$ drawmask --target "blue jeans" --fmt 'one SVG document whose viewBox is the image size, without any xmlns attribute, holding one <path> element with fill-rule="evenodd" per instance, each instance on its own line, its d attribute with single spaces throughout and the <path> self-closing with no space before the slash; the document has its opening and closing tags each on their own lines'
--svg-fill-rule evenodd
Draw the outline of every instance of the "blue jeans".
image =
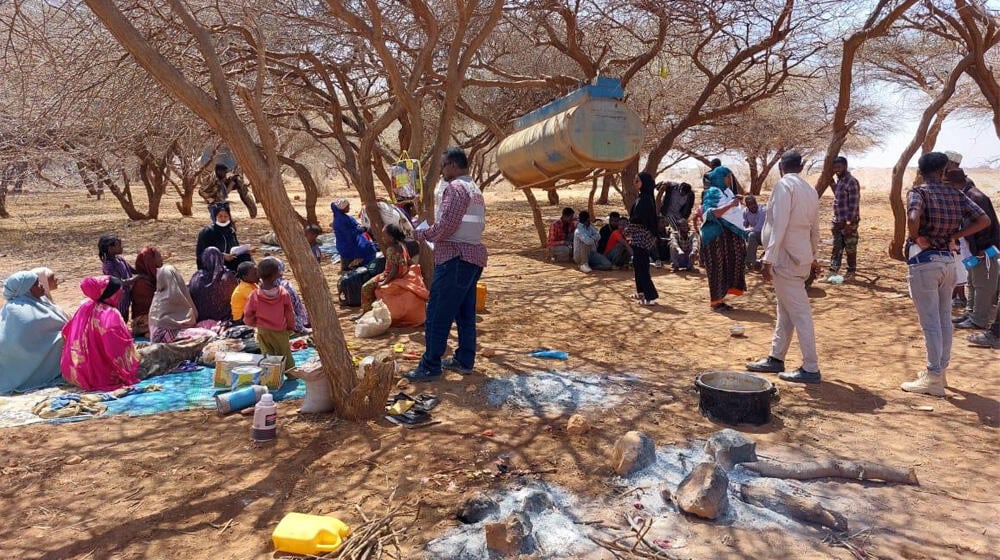
<svg viewBox="0 0 1000 560">
<path fill-rule="evenodd" d="M 457 325 L 458 335 L 458 347 L 455 352 L 455 358 L 461 366 L 471 369 L 474 365 L 476 348 L 476 288 L 483 268 L 455 257 L 435 267 L 426 311 L 425 330 L 425 351 L 420 362 L 421 368 L 436 374 L 442 371 L 442 357 L 447 347 L 447 341 L 453 323 Z"/>
<path fill-rule="evenodd" d="M 908 281 L 911 298 L 916 308 L 924 337 L 926 350 L 927 372 L 933 375 L 940 375 L 949 367 L 953 333 L 953 328 L 951 320 L 951 301 L 956 275 L 952 256 L 941 255 L 930 262 L 908 265 Z"/>
</svg>

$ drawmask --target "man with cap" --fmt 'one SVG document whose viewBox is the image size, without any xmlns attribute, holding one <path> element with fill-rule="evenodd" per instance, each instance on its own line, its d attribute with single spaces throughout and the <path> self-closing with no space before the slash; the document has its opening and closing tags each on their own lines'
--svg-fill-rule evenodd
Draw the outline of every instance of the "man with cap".
<svg viewBox="0 0 1000 560">
<path fill-rule="evenodd" d="M 747 364 L 747 369 L 754 372 L 779 373 L 779 378 L 788 381 L 804 383 L 819 383 L 821 379 L 811 309 L 805 284 L 814 263 L 819 241 L 818 209 L 819 203 L 817 192 L 799 175 L 803 167 L 802 157 L 796 150 L 784 153 L 779 163 L 779 170 L 782 176 L 773 189 L 763 229 L 762 240 L 765 249 L 762 274 L 765 281 L 773 282 L 777 303 L 777 317 L 770 354 L 766 358 Z M 803 360 L 801 367 L 791 372 L 785 372 L 784 362 L 793 333 L 797 333 Z"/>
<path fill-rule="evenodd" d="M 944 171 L 949 162 L 948 156 L 939 152 L 930 152 L 920 157 L 917 164 L 924 183 L 914 187 L 907 193 L 907 238 L 905 248 L 908 267 L 908 281 L 911 298 L 916 308 L 924 339 L 926 351 L 926 369 L 920 372 L 915 380 L 901 383 L 903 391 L 944 397 L 946 383 L 945 373 L 950 361 L 953 326 L 951 320 L 951 296 L 955 280 L 954 247 L 957 240 L 974 234 L 990 226 L 990 220 L 983 210 L 958 189 L 947 186 L 942 182 Z"/>
<path fill-rule="evenodd" d="M 856 178 L 849 172 L 847 159 L 841 155 L 834 160 L 833 167 L 836 181 L 831 185 L 834 197 L 832 229 L 833 237 L 833 247 L 829 269 L 830 276 L 838 274 L 845 251 L 847 256 L 847 276 L 853 276 L 856 272 L 857 264 L 858 227 L 860 216 L 860 185 Z"/>
<path fill-rule="evenodd" d="M 990 227 L 964 238 L 964 245 L 970 255 L 978 258 L 978 264 L 968 269 L 968 278 L 966 287 L 967 301 L 965 312 L 952 320 L 956 327 L 962 329 L 983 329 L 987 327 L 1000 284 L 1000 268 L 995 261 L 991 262 L 985 255 L 986 250 L 994 246 L 1000 246 L 1000 224 L 995 210 L 989 197 L 975 186 L 974 182 L 964 174 L 960 167 L 963 155 L 953 151 L 945 152 L 949 160 L 946 170 L 946 174 L 954 174 L 957 179 L 963 178 L 961 190 L 968 198 L 983 210 L 991 221 Z"/>
</svg>

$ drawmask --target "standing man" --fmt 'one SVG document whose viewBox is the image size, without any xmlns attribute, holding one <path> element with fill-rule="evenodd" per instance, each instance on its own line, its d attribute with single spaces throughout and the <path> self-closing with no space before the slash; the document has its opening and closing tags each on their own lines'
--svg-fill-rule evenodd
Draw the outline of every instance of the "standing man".
<svg viewBox="0 0 1000 560">
<path fill-rule="evenodd" d="M 430 381 L 441 377 L 443 367 L 466 375 L 471 374 L 474 366 L 476 349 L 476 295 L 477 283 L 487 262 L 487 251 L 482 242 L 482 234 L 485 228 L 485 202 L 481 191 L 468 174 L 468 160 L 464 151 L 455 147 L 446 150 L 441 159 L 441 171 L 443 191 L 436 207 L 435 223 L 426 229 L 414 231 L 417 240 L 434 242 L 434 258 L 435 266 L 426 315 L 425 328 L 425 350 L 418 366 L 402 376 L 413 381 Z M 458 345 L 453 358 L 442 361 L 453 322 L 458 327 Z"/>
<path fill-rule="evenodd" d="M 855 275 L 857 266 L 857 247 L 859 239 L 858 233 L 860 216 L 860 186 L 858 181 L 848 170 L 848 163 L 846 157 L 840 156 L 835 159 L 833 165 L 835 180 L 832 186 L 834 197 L 834 214 L 832 223 L 833 247 L 829 270 L 830 275 L 838 275 L 845 250 L 847 255 L 847 270 L 846 275 L 850 277 Z"/>
<path fill-rule="evenodd" d="M 919 373 L 916 380 L 902 383 L 900 388 L 905 391 L 944 397 L 946 382 L 945 374 L 950 361 L 953 327 L 951 320 L 951 296 L 955 281 L 954 248 L 957 239 L 969 236 L 990 226 L 990 220 L 982 209 L 957 189 L 943 185 L 942 178 L 949 157 L 939 152 L 930 152 L 920 157 L 918 165 L 923 184 L 913 187 L 907 195 L 907 234 L 906 250 L 908 269 L 908 281 L 911 298 L 916 308 L 926 347 L 926 369 Z"/>
<path fill-rule="evenodd" d="M 997 296 L 998 286 L 1000 282 L 1000 269 L 995 262 L 989 264 L 984 252 L 991 246 L 1000 246 L 1000 224 L 990 198 L 977 187 L 971 179 L 967 177 L 960 167 L 962 155 L 954 151 L 945 152 L 949 160 L 945 174 L 960 186 L 962 193 L 983 210 L 992 223 L 984 230 L 964 238 L 964 242 L 968 249 L 970 255 L 978 257 L 979 263 L 968 270 L 966 290 L 967 296 L 967 304 L 965 312 L 952 320 L 956 327 L 962 329 L 985 329 L 989 322 L 991 312 Z"/>
<path fill-rule="evenodd" d="M 748 235 L 747 243 L 746 264 L 748 269 L 754 267 L 757 263 L 757 251 L 762 243 L 762 234 L 767 212 L 767 205 L 761 206 L 753 195 L 749 195 L 744 198 L 745 207 L 743 214 L 744 227 Z"/>
<path fill-rule="evenodd" d="M 805 283 L 813 265 L 819 240 L 818 210 L 819 202 L 817 192 L 797 174 L 803 169 L 802 156 L 796 151 L 789 151 L 782 155 L 779 166 L 782 177 L 773 189 L 763 230 L 763 242 L 765 249 L 762 274 L 765 281 L 772 281 L 777 301 L 777 318 L 770 354 L 764 359 L 747 364 L 747 369 L 752 372 L 779 373 L 779 378 L 788 381 L 817 384 L 821 381 L 810 302 L 807 295 Z M 790 345 L 793 332 L 797 333 L 803 360 L 802 366 L 789 373 L 784 373 L 784 360 Z"/>
</svg>

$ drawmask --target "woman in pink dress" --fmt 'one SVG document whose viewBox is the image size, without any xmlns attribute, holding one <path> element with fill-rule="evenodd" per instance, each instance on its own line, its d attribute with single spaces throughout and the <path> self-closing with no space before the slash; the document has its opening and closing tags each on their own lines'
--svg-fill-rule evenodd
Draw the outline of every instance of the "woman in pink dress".
<svg viewBox="0 0 1000 560">
<path fill-rule="evenodd" d="M 83 279 L 80 288 L 87 298 L 81 305 L 74 316 L 64 327 L 62 331 L 65 342 L 61 358 L 61 369 L 63 377 L 69 382 L 87 391 L 108 391 L 138 383 L 139 359 L 130 330 L 118 309 L 118 305 L 123 294 L 123 283 L 117 278 L 109 276 L 97 276 Z"/>
</svg>

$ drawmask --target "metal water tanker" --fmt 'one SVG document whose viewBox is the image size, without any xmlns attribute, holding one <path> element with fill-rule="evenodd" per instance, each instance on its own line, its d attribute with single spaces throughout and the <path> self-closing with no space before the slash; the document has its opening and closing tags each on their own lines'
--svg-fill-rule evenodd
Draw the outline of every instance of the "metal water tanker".
<svg viewBox="0 0 1000 560">
<path fill-rule="evenodd" d="M 624 93 L 619 80 L 598 77 L 597 83 L 583 87 L 528 114 L 515 122 L 516 132 L 505 138 L 498 147 L 496 158 L 500 169 L 508 180 L 518 187 L 546 186 L 554 185 L 555 180 L 581 178 L 596 169 L 620 170 L 637 156 L 644 140 L 645 128 L 638 114 L 627 107 L 622 100 Z"/>
</svg>

